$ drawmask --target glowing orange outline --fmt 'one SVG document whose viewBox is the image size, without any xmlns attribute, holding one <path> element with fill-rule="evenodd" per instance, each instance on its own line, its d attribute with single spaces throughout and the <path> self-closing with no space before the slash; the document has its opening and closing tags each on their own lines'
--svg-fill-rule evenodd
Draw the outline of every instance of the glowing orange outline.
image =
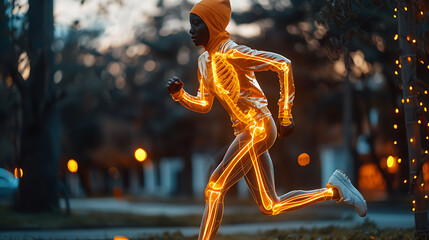
<svg viewBox="0 0 429 240">
<path fill-rule="evenodd" d="M 230 176 L 234 176 L 239 171 L 235 167 L 247 153 L 250 155 L 251 161 L 254 168 L 260 196 L 263 208 L 271 215 L 276 215 L 282 212 L 296 208 L 302 207 L 318 200 L 325 200 L 333 196 L 332 189 L 324 189 L 319 192 L 305 193 L 289 197 L 281 201 L 271 198 L 266 188 L 270 183 L 264 180 L 262 168 L 258 160 L 259 155 L 255 147 L 256 144 L 266 139 L 267 133 L 263 122 L 255 119 L 257 113 L 255 109 L 251 109 L 247 112 L 243 112 L 237 105 L 237 96 L 235 91 L 239 90 L 239 80 L 237 74 L 228 59 L 247 59 L 254 60 L 269 64 L 284 74 L 284 81 L 280 83 L 281 90 L 286 83 L 284 94 L 285 94 L 284 102 L 279 103 L 279 118 L 282 119 L 281 124 L 287 127 L 291 122 L 291 111 L 289 108 L 289 82 L 288 75 L 290 71 L 289 63 L 282 61 L 276 61 L 266 58 L 242 53 L 234 48 L 226 53 L 214 53 L 211 57 L 211 64 L 213 76 L 214 90 L 217 96 L 225 101 L 231 112 L 234 117 L 246 125 L 246 129 L 250 134 L 251 138 L 244 146 L 240 147 L 238 151 L 215 181 L 210 181 L 206 189 L 205 193 L 207 205 L 206 216 L 203 221 L 199 239 L 213 239 L 217 233 L 213 234 L 213 229 L 217 227 L 215 224 L 219 205 L 225 191 L 225 187 Z M 207 112 L 211 107 L 213 96 L 207 99 L 205 95 L 203 81 L 201 77 L 200 80 L 199 96 L 191 96 L 182 89 L 177 95 L 172 97 L 186 107 L 194 111 Z M 218 76 L 218 65 L 220 60 L 224 68 L 219 70 L 220 76 Z M 231 89 L 235 92 L 230 92 L 225 88 Z"/>
<path fill-rule="evenodd" d="M 200 107 L 205 107 L 209 104 L 204 98 L 204 87 L 201 87 L 200 90 L 200 94 L 202 97 L 202 99 L 194 97 L 188 94 L 184 94 L 183 97 L 185 100 L 197 105 L 202 106 Z M 204 86 L 203 85 L 201 77 L 199 81 L 200 82 L 200 86 Z"/>
<path fill-rule="evenodd" d="M 250 111 L 246 114 L 242 112 L 230 96 L 230 92 L 225 89 L 219 80 L 222 76 L 217 76 L 217 61 L 225 61 L 229 58 L 235 59 L 242 58 L 257 60 L 267 62 L 284 72 L 286 80 L 289 72 L 289 68 L 286 63 L 280 63 L 272 61 L 268 59 L 253 56 L 241 53 L 234 49 L 225 54 L 219 53 L 214 54 L 211 61 L 213 74 L 213 78 L 216 94 L 226 102 L 236 118 L 245 123 L 251 136 L 251 140 L 241 148 L 215 182 L 210 181 L 205 193 L 208 199 L 208 210 L 205 222 L 202 223 L 204 227 L 200 239 L 210 239 L 212 231 L 214 227 L 214 217 L 218 210 L 219 200 L 225 187 L 226 181 L 245 154 L 249 153 L 256 175 L 259 191 L 263 206 L 266 210 L 271 211 L 273 216 L 287 210 L 307 204 L 321 198 L 325 199 L 334 195 L 331 188 L 320 192 L 303 194 L 289 198 L 279 203 L 273 201 L 267 193 L 265 187 L 266 183 L 262 175 L 261 167 L 259 166 L 258 155 L 254 146 L 259 142 L 264 140 L 267 135 L 264 126 L 259 123 L 254 117 L 256 113 L 254 111 Z M 239 81 L 235 72 L 228 76 L 234 81 Z M 284 107 L 286 114 L 290 112 L 286 103 Z M 289 99 L 288 92 L 288 87 L 286 83 L 286 99 Z"/>
<path fill-rule="evenodd" d="M 244 53 L 241 52 L 236 49 L 233 49 L 228 51 L 225 55 L 227 55 L 226 58 L 237 59 L 247 59 L 256 60 L 264 63 L 268 63 L 279 71 L 283 71 L 284 77 L 284 81 L 287 84 L 281 83 L 281 86 L 287 85 L 285 87 L 284 95 L 285 101 L 282 106 L 279 106 L 279 119 L 281 119 L 281 125 L 286 126 L 291 125 L 291 111 L 288 106 L 289 98 L 289 87 L 288 80 L 289 82 L 288 76 L 290 69 L 287 62 L 282 62 L 274 61 L 268 58 L 265 58 Z"/>
<path fill-rule="evenodd" d="M 179 101 L 182 105 L 191 110 L 203 113 L 209 112 L 213 98 L 210 99 L 210 102 L 206 100 L 205 92 L 202 78 L 199 79 L 200 87 L 198 92 L 199 96 L 192 96 L 186 92 L 182 89 L 178 92 L 174 94 L 172 94 L 172 96 L 175 101 Z"/>
</svg>

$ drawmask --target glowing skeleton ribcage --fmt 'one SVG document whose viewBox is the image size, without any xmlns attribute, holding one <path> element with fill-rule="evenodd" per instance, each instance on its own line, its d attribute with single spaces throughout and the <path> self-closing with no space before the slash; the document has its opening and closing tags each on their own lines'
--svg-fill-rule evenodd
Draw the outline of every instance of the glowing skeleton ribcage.
<svg viewBox="0 0 429 240">
<path fill-rule="evenodd" d="M 236 72 L 233 66 L 228 62 L 225 54 L 215 53 L 212 58 L 213 74 L 215 80 L 215 84 L 218 90 L 221 94 L 223 98 L 227 95 L 230 100 L 236 104 L 239 98 L 240 89 L 240 85 L 238 77 Z"/>
<path fill-rule="evenodd" d="M 219 97 L 223 99 L 227 103 L 235 117 L 241 121 L 247 124 L 255 123 L 254 116 L 256 112 L 253 108 L 245 114 L 241 110 L 237 105 L 238 100 L 240 96 L 240 83 L 236 72 L 232 64 L 228 62 L 227 58 L 228 54 L 216 53 L 212 56 L 211 60 L 215 89 Z"/>
</svg>

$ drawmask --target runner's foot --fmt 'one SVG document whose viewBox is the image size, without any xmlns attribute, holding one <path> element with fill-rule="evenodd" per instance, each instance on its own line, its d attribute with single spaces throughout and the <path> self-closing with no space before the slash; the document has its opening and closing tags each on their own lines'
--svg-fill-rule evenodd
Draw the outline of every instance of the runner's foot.
<svg viewBox="0 0 429 240">
<path fill-rule="evenodd" d="M 359 216 L 364 217 L 367 212 L 367 205 L 365 200 L 361 194 L 352 184 L 350 180 L 342 171 L 337 169 L 332 175 L 326 185 L 327 188 L 333 188 L 337 190 L 340 196 L 336 203 L 342 203 L 349 206 L 353 207 L 356 212 L 357 212 Z"/>
</svg>

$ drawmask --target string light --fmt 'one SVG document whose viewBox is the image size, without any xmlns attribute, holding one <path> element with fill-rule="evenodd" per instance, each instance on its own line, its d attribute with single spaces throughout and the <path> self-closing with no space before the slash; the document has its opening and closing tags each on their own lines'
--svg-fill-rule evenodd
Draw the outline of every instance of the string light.
<svg viewBox="0 0 429 240">
<path fill-rule="evenodd" d="M 425 186 L 424 185 L 424 183 L 421 183 L 421 187 Z"/>
<path fill-rule="evenodd" d="M 397 145 L 397 141 L 394 141 L 394 145 Z"/>
<path fill-rule="evenodd" d="M 415 161 L 415 159 L 412 159 L 412 163 L 416 162 Z M 416 176 L 415 175 L 415 177 L 416 177 Z"/>
<path fill-rule="evenodd" d="M 413 39 L 409 36 L 406 37 L 406 40 L 414 44 L 416 44 L 417 40 Z M 399 60 L 395 60 L 396 66 L 397 64 L 400 70 L 402 67 Z M 404 102 L 410 103 L 410 99 L 406 98 L 405 101 L 403 98 L 401 101 L 404 105 Z M 415 206 L 416 200 L 411 201 L 413 204 L 412 211 L 415 212 Z M 399 10 L 395 7 L 394 10 L 395 13 L 392 17 L 397 18 L 396 12 Z M 395 34 L 393 39 L 398 41 L 399 36 L 398 34 Z M 412 136 L 409 140 L 410 144 L 414 142 L 414 138 Z M 412 62 L 412 58 L 413 57 L 409 56 L 407 58 L 408 62 Z M 398 77 L 399 73 L 396 69 L 393 73 Z M 405 12 L 407 12 L 409 7 L 405 6 L 403 8 Z M 398 124 L 393 124 L 394 129 L 398 129 Z M 397 107 L 395 110 L 395 114 L 399 114 L 399 110 Z M 400 163 L 402 162 L 402 158 L 398 158 L 397 162 Z M 413 91 L 413 86 L 409 86 L 409 91 Z M 423 60 L 419 60 L 420 64 L 425 64 Z M 428 92 L 426 89 L 423 93 L 427 96 Z M 424 15 L 424 11 L 420 11 L 420 15 Z M 404 179 L 403 182 L 405 184 L 407 183 L 407 179 Z M 427 107 L 424 107 L 424 112 L 427 112 Z M 420 119 L 417 121 L 420 125 L 422 121 Z M 419 105 L 423 107 L 423 102 L 420 102 Z M 413 178 L 417 180 L 417 175 L 414 175 Z M 428 195 L 425 195 L 424 198 L 428 200 Z M 425 150 L 425 154 L 428 154 L 429 152 L 428 150 Z M 422 188 L 424 186 L 424 182 L 420 184 Z M 412 159 L 412 162 L 415 163 L 415 159 Z M 426 136 L 426 139 L 429 139 L 429 136 Z M 395 146 L 397 142 L 398 141 L 394 141 Z M 429 69 L 429 65 L 427 65 L 427 69 Z M 428 128 L 429 127 L 429 123 L 427 123 Z"/>
</svg>

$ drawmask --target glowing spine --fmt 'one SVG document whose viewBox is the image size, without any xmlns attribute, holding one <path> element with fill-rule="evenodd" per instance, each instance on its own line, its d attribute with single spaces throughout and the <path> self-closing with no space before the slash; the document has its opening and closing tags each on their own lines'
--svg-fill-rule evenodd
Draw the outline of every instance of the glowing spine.
<svg viewBox="0 0 429 240">
<path fill-rule="evenodd" d="M 226 53 L 214 53 L 211 57 L 211 63 L 214 91 L 218 97 L 224 101 L 231 112 L 232 116 L 246 125 L 246 129 L 250 135 L 250 140 L 240 147 L 237 152 L 220 175 L 213 180 L 209 182 L 205 192 L 207 204 L 206 217 L 202 224 L 199 239 L 213 239 L 215 235 L 213 233 L 218 226 L 217 223 L 222 217 L 219 206 L 223 204 L 223 195 L 226 190 L 227 182 L 232 176 L 236 175 L 240 168 L 235 168 L 248 153 L 255 173 L 259 196 L 261 200 L 260 206 L 269 214 L 276 215 L 282 212 L 302 207 L 309 204 L 331 198 L 333 195 L 332 189 L 323 189 L 312 192 L 305 193 L 301 192 L 292 192 L 291 195 L 297 195 L 288 197 L 280 201 L 269 194 L 269 184 L 264 177 L 263 167 L 258 160 L 260 153 L 254 146 L 267 139 L 267 130 L 264 125 L 264 121 L 256 120 L 255 117 L 257 113 L 255 109 L 251 109 L 247 112 L 244 112 L 239 108 L 238 103 L 240 96 L 240 83 L 237 73 L 229 60 L 234 59 L 248 59 L 263 63 L 267 63 L 283 75 L 283 81 L 280 81 L 281 92 L 284 94 L 279 102 L 279 117 L 283 126 L 288 126 L 291 122 L 291 110 L 289 105 L 292 101 L 294 97 L 292 87 L 292 95 L 289 94 L 289 79 L 290 70 L 289 63 L 284 61 L 276 61 L 266 58 L 243 53 L 234 48 Z M 188 94 L 182 90 L 177 99 L 186 107 L 195 111 L 203 112 L 211 107 L 213 97 L 205 98 L 204 87 L 203 81 L 200 77 L 200 83 L 199 96 L 195 97 Z"/>
</svg>

